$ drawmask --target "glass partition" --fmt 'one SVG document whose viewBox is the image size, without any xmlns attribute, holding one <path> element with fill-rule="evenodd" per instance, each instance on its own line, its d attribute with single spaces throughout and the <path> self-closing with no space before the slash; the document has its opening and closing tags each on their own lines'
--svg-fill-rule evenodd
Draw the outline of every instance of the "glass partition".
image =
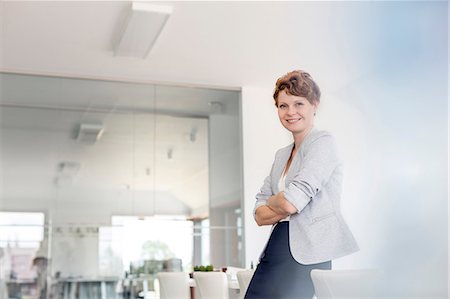
<svg viewBox="0 0 450 299">
<path fill-rule="evenodd" d="M 19 298 L 138 298 L 142 293 L 155 291 L 154 279 L 157 271 L 179 271 L 192 272 L 194 267 L 212 265 L 216 269 L 244 266 L 241 205 L 242 197 L 239 91 L 204 88 L 93 80 L 1 73 L 0 122 L 1 183 L 0 212 L 40 213 L 42 219 L 38 226 L 42 231 L 31 240 L 26 229 L 29 224 L 14 220 L 0 227 L 2 248 L 17 249 L 26 247 L 21 240 L 29 238 L 29 266 L 36 268 L 37 256 L 44 270 L 36 270 L 28 284 L 14 276 L 6 264 L 11 262 L 11 255 L 0 254 L 0 280 L 6 283 L 11 297 Z"/>
</svg>

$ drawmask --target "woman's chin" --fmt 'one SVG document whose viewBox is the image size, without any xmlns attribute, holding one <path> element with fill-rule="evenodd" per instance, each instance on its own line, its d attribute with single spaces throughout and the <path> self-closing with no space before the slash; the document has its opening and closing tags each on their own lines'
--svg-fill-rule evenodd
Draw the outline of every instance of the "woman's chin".
<svg viewBox="0 0 450 299">
<path fill-rule="evenodd" d="M 302 126 L 297 126 L 289 124 L 288 125 L 284 125 L 285 128 L 290 132 L 294 134 L 303 132 L 306 129 Z"/>
</svg>

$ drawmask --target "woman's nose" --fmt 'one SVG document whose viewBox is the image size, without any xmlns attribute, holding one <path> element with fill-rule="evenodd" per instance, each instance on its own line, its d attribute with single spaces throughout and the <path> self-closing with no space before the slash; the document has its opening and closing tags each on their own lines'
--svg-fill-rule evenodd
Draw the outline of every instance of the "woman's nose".
<svg viewBox="0 0 450 299">
<path fill-rule="evenodd" d="M 289 106 L 287 112 L 289 115 L 295 114 L 296 112 L 296 110 L 294 106 Z"/>
</svg>

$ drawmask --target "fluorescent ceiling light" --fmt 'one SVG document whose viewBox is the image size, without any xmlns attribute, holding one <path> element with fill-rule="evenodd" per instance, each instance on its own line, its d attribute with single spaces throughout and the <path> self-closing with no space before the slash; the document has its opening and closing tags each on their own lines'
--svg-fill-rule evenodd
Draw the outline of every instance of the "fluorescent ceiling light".
<svg viewBox="0 0 450 299">
<path fill-rule="evenodd" d="M 89 145 L 94 145 L 101 137 L 104 131 L 104 129 L 103 125 L 99 124 L 89 124 L 81 123 L 76 138 L 78 142 Z"/>
<path fill-rule="evenodd" d="M 122 33 L 122 35 L 115 49 L 115 55 L 141 58 L 145 58 L 150 51 L 172 12 L 172 7 L 163 5 L 158 5 L 146 3 L 133 2 L 128 18 L 127 23 Z"/>
</svg>

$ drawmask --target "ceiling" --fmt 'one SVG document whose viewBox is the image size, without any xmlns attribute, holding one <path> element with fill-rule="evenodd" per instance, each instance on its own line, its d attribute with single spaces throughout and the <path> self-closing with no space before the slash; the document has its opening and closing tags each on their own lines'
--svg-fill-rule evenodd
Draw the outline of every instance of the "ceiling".
<svg viewBox="0 0 450 299">
<path fill-rule="evenodd" d="M 329 90 L 336 90 L 364 72 L 360 66 L 357 51 L 371 48 L 373 43 L 367 31 L 357 36 L 362 43 L 351 44 L 352 37 L 347 32 L 357 22 L 362 29 L 370 13 L 372 19 L 374 14 L 370 3 L 316 2 L 189 2 L 163 2 L 173 7 L 173 12 L 148 56 L 144 59 L 113 56 L 114 45 L 126 21 L 131 2 L 127 1 L 0 1 L 0 12 L 2 21 L 1 50 L 1 70 L 53 74 L 84 77 L 110 78 L 137 81 L 165 82 L 237 88 L 248 85 L 262 86 L 272 88 L 275 79 L 287 71 L 298 68 L 308 69 Z M 339 71 L 338 77 L 330 69 Z"/>
</svg>

